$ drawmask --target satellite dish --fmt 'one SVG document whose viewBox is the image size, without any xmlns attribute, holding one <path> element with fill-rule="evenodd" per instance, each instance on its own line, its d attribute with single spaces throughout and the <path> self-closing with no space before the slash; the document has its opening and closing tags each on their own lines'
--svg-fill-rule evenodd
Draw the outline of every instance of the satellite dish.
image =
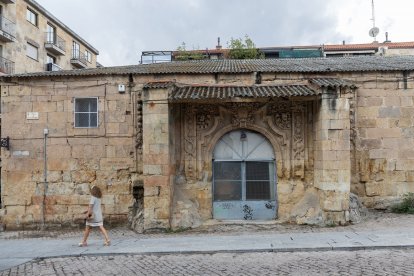
<svg viewBox="0 0 414 276">
<path fill-rule="evenodd" d="M 369 34 L 371 37 L 375 37 L 377 36 L 379 32 L 379 28 L 378 27 L 374 27 L 369 30 Z"/>
</svg>

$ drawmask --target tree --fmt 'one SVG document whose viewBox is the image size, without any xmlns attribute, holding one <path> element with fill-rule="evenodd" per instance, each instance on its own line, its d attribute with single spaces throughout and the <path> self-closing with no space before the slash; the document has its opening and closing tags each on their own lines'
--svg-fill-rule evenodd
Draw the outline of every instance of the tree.
<svg viewBox="0 0 414 276">
<path fill-rule="evenodd" d="M 238 38 L 238 39 L 231 38 L 230 43 L 228 43 L 228 46 L 230 50 L 229 53 L 229 58 L 232 59 L 251 59 L 262 58 L 262 55 L 255 46 L 255 45 L 251 38 L 247 35 L 245 35 L 244 42 L 242 38 Z"/>
<path fill-rule="evenodd" d="M 190 51 L 186 50 L 186 45 L 184 41 L 180 46 L 177 47 L 177 52 L 175 55 L 175 60 L 181 61 L 192 60 L 199 60 L 204 59 L 204 57 L 201 52 L 196 50 Z"/>
</svg>

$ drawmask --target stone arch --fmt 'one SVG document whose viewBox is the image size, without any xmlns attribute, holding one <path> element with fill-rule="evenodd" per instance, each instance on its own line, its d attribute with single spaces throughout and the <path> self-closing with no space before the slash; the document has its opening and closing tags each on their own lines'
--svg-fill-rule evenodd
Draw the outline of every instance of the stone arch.
<svg viewBox="0 0 414 276">
<path fill-rule="evenodd" d="M 273 148 L 275 157 L 277 164 L 281 164 L 283 170 L 285 167 L 285 162 L 287 157 L 283 155 L 282 147 L 273 134 L 267 129 L 257 126 L 252 125 L 244 127 L 235 127 L 230 125 L 222 128 L 214 134 L 209 142 L 208 146 L 205 153 L 204 160 L 206 162 L 211 162 L 213 154 L 214 149 L 217 143 L 220 139 L 222 137 L 226 134 L 230 132 L 242 129 L 253 131 L 258 133 L 262 135 L 269 141 Z"/>
<path fill-rule="evenodd" d="M 269 220 L 277 218 L 277 195 L 276 156 L 274 147 L 268 137 L 257 131 L 250 128 L 241 127 L 226 132 L 217 140 L 211 144 L 210 148 L 213 159 L 211 160 L 213 169 L 212 172 L 212 202 L 213 218 L 221 219 Z"/>
</svg>

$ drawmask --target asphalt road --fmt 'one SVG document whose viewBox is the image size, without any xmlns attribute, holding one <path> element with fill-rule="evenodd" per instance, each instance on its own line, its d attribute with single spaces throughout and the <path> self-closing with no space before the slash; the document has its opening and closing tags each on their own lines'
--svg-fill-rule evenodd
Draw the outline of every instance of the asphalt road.
<svg viewBox="0 0 414 276">
<path fill-rule="evenodd" d="M 0 276 L 11 275 L 365 275 L 414 275 L 414 249 L 402 249 L 396 250 L 382 249 L 377 250 L 343 251 L 272 253 L 226 253 L 204 254 L 176 254 L 116 255 L 55 258 L 34 261 L 0 272 Z"/>
</svg>

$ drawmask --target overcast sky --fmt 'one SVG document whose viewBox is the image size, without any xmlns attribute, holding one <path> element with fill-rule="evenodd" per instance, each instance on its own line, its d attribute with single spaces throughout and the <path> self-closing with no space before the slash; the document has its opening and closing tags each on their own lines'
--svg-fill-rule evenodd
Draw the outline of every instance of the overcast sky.
<svg viewBox="0 0 414 276">
<path fill-rule="evenodd" d="M 348 43 L 365 43 L 374 41 L 367 33 L 372 26 L 371 0 L 38 0 L 36 1 L 100 51 L 98 61 L 106 66 L 138 64 L 142 51 L 157 50 L 175 50 L 182 42 L 186 43 L 188 49 L 197 49 L 214 48 L 220 36 L 224 48 L 231 37 L 238 38 L 248 34 L 258 47 L 316 44 L 339 44 L 344 40 Z M 412 15 L 414 0 L 375 0 L 376 24 L 381 30 L 376 40 L 381 42 L 385 40 L 385 32 L 389 31 L 389 39 L 393 41 L 414 41 L 414 20 Z"/>
</svg>

